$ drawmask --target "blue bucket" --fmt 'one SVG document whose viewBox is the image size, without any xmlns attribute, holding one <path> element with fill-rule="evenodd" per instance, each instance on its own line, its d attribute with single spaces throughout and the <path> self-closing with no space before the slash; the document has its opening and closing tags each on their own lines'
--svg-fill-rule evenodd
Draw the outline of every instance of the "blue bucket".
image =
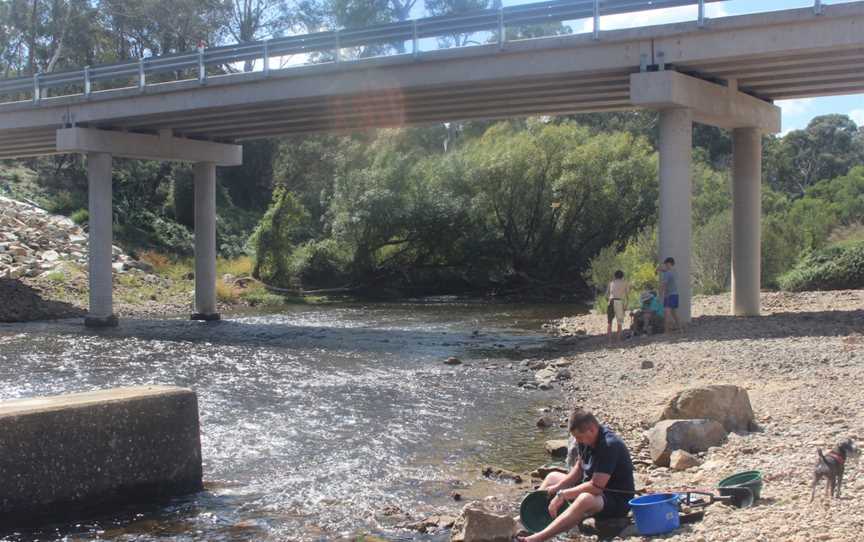
<svg viewBox="0 0 864 542">
<path fill-rule="evenodd" d="M 680 525 L 679 514 L 679 494 L 662 493 L 642 496 L 631 499 L 629 503 L 634 516 L 635 522 L 640 535 L 646 536 L 666 533 L 678 529 Z"/>
</svg>

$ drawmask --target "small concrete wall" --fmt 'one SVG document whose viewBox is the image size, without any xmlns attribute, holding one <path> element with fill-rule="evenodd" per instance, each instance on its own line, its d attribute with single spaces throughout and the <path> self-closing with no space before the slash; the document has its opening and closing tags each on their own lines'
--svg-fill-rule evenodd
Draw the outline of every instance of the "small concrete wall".
<svg viewBox="0 0 864 542">
<path fill-rule="evenodd" d="M 138 502 L 200 491 L 202 487 L 202 466 L 197 397 L 192 390 L 165 386 L 145 386 L 0 402 L 0 525 L 15 526 L 130 502 Z"/>
</svg>

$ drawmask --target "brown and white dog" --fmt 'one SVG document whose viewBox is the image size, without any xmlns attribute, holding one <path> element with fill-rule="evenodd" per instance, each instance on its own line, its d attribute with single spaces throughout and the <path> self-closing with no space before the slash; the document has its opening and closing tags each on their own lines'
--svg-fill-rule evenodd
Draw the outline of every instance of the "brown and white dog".
<svg viewBox="0 0 864 542">
<path fill-rule="evenodd" d="M 826 492 L 829 497 L 840 498 L 846 461 L 860 456 L 860 450 L 851 439 L 846 439 L 840 443 L 827 454 L 823 454 L 822 449 L 817 449 L 819 459 L 815 465 L 811 492 L 811 502 L 813 501 L 818 483 L 823 478 L 827 479 L 826 488 Z"/>
</svg>

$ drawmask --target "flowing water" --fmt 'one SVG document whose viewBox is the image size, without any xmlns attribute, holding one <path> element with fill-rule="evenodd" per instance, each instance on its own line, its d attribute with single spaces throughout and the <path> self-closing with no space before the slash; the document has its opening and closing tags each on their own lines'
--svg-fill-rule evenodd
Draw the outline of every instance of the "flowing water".
<svg viewBox="0 0 864 542">
<path fill-rule="evenodd" d="M 572 306 L 502 305 L 443 300 L 420 302 L 290 307 L 276 314 L 242 314 L 211 324 L 181 320 L 124 320 L 119 328 L 93 332 L 78 321 L 0 325 L 0 400 L 134 385 L 161 384 L 193 388 L 199 397 L 205 492 L 154 505 L 132 507 L 95 518 L 2 535 L 8 540 L 332 540 L 369 531 L 390 540 L 422 538 L 381 524 L 376 516 L 387 504 L 418 515 L 447 505 L 450 493 L 462 480 L 475 478 L 482 463 L 518 470 L 544 462 L 543 434 L 533 428 L 538 409 L 554 396 L 515 387 L 519 372 L 502 369 L 511 362 L 504 353 L 542 346 L 541 322 L 577 310 Z M 448 356 L 458 356 L 467 363 L 453 368 L 441 363 Z"/>
</svg>

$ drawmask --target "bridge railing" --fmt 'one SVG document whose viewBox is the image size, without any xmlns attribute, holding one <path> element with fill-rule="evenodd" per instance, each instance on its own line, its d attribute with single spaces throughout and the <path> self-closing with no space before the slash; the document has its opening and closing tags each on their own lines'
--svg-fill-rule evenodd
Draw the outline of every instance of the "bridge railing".
<svg viewBox="0 0 864 542">
<path fill-rule="evenodd" d="M 507 28 L 593 18 L 593 33 L 596 40 L 600 38 L 600 21 L 603 16 L 637 12 L 682 6 L 698 5 L 698 22 L 704 25 L 706 4 L 725 0 L 550 0 L 542 2 L 473 11 L 458 14 L 424 18 L 354 29 L 346 29 L 291 36 L 219 47 L 201 48 L 196 51 L 144 58 L 137 60 L 44 74 L 0 80 L 0 102 L 31 100 L 38 104 L 44 97 L 82 94 L 88 98 L 94 90 L 94 83 L 100 83 L 100 91 L 128 88 L 131 81 L 143 93 L 156 74 L 173 74 L 175 80 L 197 79 L 202 84 L 207 84 L 208 68 L 229 66 L 239 63 L 251 63 L 266 74 L 271 72 L 271 59 L 300 54 L 317 54 L 319 62 L 349 62 L 359 60 L 342 58 L 343 49 L 375 45 L 400 43 L 399 54 L 420 56 L 420 40 L 481 32 L 490 32 L 490 42 L 505 46 Z M 821 12 L 821 0 L 815 0 L 814 11 Z M 406 42 L 411 44 L 410 50 L 403 53 Z"/>
</svg>

